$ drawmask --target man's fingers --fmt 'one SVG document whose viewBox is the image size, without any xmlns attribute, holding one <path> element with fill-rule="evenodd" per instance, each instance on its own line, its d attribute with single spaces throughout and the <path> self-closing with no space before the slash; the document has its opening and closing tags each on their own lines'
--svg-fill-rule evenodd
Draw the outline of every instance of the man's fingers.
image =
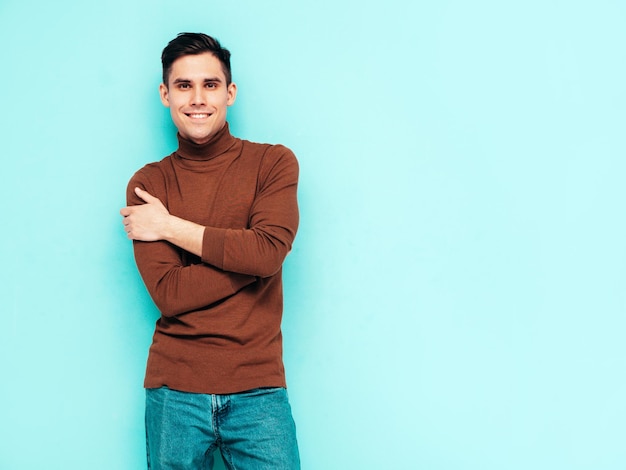
<svg viewBox="0 0 626 470">
<path fill-rule="evenodd" d="M 135 193 L 143 200 L 147 203 L 151 203 L 160 202 L 160 200 L 152 195 L 146 191 L 138 187 L 135 188 Z"/>
</svg>

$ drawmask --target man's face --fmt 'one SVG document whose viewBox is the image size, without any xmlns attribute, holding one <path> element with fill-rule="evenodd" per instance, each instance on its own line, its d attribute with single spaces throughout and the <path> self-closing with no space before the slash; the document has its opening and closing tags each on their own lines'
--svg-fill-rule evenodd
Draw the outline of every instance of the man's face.
<svg viewBox="0 0 626 470">
<path fill-rule="evenodd" d="M 227 111 L 227 107 L 234 103 L 236 96 L 236 86 L 233 82 L 227 86 L 225 76 L 220 61 L 210 53 L 204 53 L 197 55 L 188 55 L 178 58 L 172 65 L 167 86 L 161 83 L 160 90 L 161 100 L 165 107 L 169 107 L 172 119 L 181 136 L 196 143 L 201 144 L 208 142 L 225 124 Z"/>
</svg>

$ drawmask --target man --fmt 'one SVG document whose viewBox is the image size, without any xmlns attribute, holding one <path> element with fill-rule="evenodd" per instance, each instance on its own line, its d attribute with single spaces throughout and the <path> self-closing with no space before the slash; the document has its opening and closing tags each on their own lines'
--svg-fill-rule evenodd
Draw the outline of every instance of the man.
<svg viewBox="0 0 626 470">
<path fill-rule="evenodd" d="M 161 312 L 150 348 L 145 379 L 148 464 L 149 469 L 188 469 L 213 468 L 213 452 L 219 448 L 228 469 L 300 469 L 294 422 L 287 396 L 282 354 L 282 262 L 291 249 L 298 225 L 297 189 L 298 165 L 293 153 L 283 146 L 252 143 L 231 136 L 226 118 L 227 108 L 234 103 L 238 89 L 231 79 L 230 54 L 216 39 L 203 34 L 181 33 L 166 46 L 162 53 L 163 77 L 159 95 L 178 130 L 179 149 L 161 161 L 147 165 L 134 175 L 128 184 L 127 206 L 121 210 L 125 230 L 133 243 L 137 267 L 152 298 Z"/>
</svg>

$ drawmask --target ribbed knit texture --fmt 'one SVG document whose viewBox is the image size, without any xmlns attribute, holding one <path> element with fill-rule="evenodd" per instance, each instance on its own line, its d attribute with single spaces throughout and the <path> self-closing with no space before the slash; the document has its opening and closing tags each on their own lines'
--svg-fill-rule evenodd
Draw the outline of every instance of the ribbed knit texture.
<svg viewBox="0 0 626 470">
<path fill-rule="evenodd" d="M 282 355 L 281 321 L 282 317 L 282 264 L 292 245 L 298 226 L 297 188 L 298 164 L 292 152 L 284 146 L 253 143 L 232 137 L 227 124 L 208 144 L 198 145 L 179 137 L 179 149 L 159 162 L 146 165 L 132 177 L 127 190 L 127 203 L 133 205 L 144 203 L 134 193 L 135 186 L 144 189 L 162 201 L 171 214 L 205 226 L 202 257 L 195 256 L 166 242 L 134 242 L 135 257 L 139 271 L 153 300 L 161 312 L 150 349 L 144 386 L 148 388 L 165 386 L 182 391 L 219 394 L 234 393 L 260 387 L 286 386 Z"/>
</svg>

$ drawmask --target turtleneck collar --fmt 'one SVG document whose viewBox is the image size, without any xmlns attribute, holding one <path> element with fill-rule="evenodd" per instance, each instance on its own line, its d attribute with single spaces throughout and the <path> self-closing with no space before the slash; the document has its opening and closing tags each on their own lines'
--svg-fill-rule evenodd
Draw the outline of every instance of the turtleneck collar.
<svg viewBox="0 0 626 470">
<path fill-rule="evenodd" d="M 197 144 L 177 134 L 179 147 L 176 153 L 179 157 L 186 160 L 205 161 L 210 160 L 224 153 L 228 150 L 236 143 L 236 139 L 230 134 L 228 122 L 226 122 L 220 131 L 211 138 L 207 143 L 201 144 Z"/>
</svg>

